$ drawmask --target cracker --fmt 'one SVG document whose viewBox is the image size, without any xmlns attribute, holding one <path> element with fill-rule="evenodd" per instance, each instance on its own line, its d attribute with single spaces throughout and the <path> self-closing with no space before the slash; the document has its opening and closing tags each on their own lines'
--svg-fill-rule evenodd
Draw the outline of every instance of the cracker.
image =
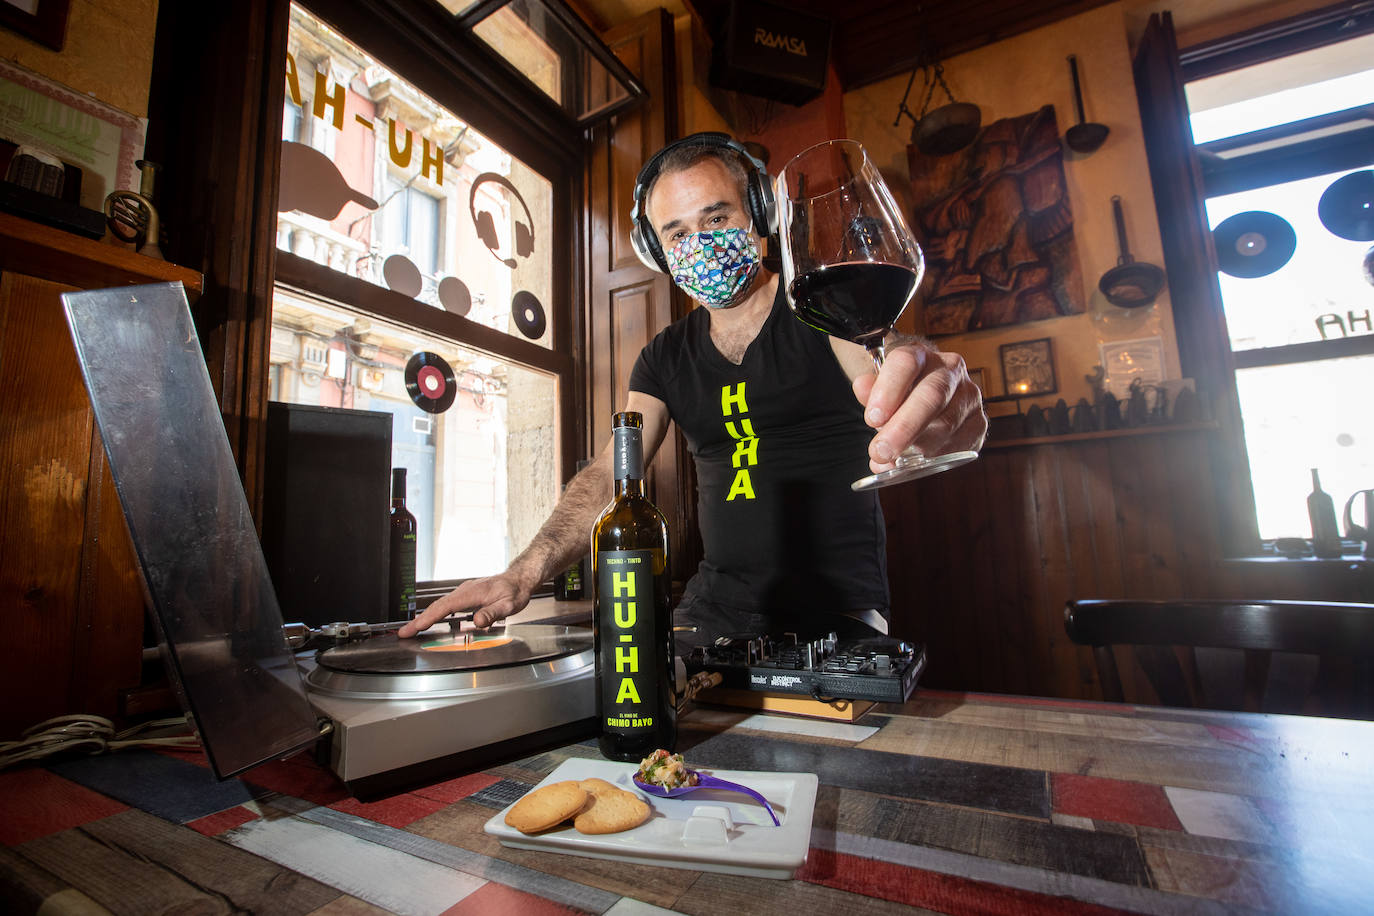
<svg viewBox="0 0 1374 916">
<path fill-rule="evenodd" d="M 603 834 L 614 833 L 630 829 L 644 822 L 650 814 L 650 806 L 634 793 L 625 791 L 604 780 L 595 778 L 581 780 L 580 786 L 589 794 L 588 803 L 574 819 L 574 826 L 580 832 L 586 834 Z"/>
<path fill-rule="evenodd" d="M 506 814 L 504 823 L 526 834 L 535 833 L 557 825 L 578 813 L 588 801 L 588 793 L 575 781 L 563 781 L 544 786 L 527 793 Z"/>
</svg>

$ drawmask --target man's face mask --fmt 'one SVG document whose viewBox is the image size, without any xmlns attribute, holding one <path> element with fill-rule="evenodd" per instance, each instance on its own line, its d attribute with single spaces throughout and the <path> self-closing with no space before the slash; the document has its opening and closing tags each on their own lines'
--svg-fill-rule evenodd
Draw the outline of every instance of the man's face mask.
<svg viewBox="0 0 1374 916">
<path fill-rule="evenodd" d="M 759 269 L 761 259 L 758 241 L 751 229 L 733 228 L 690 233 L 665 252 L 673 281 L 690 296 L 708 307 L 719 308 L 729 305 L 750 286 Z"/>
</svg>

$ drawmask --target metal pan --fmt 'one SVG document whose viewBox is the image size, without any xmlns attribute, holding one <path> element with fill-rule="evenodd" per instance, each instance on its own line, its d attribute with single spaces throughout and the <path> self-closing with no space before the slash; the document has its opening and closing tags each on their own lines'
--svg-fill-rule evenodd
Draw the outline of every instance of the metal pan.
<svg viewBox="0 0 1374 916">
<path fill-rule="evenodd" d="M 1163 288 L 1165 279 L 1162 269 L 1154 265 L 1135 262 L 1129 251 L 1120 196 L 1112 196 L 1112 202 L 1120 255 L 1116 266 L 1105 273 L 1099 281 L 1099 289 L 1111 304 L 1125 308 L 1137 308 L 1152 305 Z"/>
</svg>

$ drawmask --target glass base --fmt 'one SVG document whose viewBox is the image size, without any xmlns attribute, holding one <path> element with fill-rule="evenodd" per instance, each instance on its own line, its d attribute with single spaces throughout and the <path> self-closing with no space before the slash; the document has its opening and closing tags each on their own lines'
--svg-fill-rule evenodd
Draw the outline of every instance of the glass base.
<svg viewBox="0 0 1374 916">
<path fill-rule="evenodd" d="M 919 457 L 903 457 L 896 467 L 864 477 L 851 483 L 852 491 L 865 491 L 934 475 L 954 468 L 975 460 L 979 455 L 975 451 L 959 451 L 931 458 Z"/>
</svg>

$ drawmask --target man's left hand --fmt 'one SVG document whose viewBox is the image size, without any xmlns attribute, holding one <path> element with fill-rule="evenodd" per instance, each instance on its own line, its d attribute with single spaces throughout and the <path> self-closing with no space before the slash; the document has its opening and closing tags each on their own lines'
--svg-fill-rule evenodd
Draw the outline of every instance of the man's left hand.
<svg viewBox="0 0 1374 916">
<path fill-rule="evenodd" d="M 874 473 L 891 468 L 897 456 L 910 444 L 929 457 L 956 451 L 980 449 L 989 428 L 980 393 L 970 378 L 964 361 L 958 354 L 941 352 L 918 338 L 901 343 L 889 342 L 880 374 L 863 373 L 854 378 L 853 389 L 864 409 L 866 423 L 878 430 L 869 447 L 870 465 Z"/>
</svg>

